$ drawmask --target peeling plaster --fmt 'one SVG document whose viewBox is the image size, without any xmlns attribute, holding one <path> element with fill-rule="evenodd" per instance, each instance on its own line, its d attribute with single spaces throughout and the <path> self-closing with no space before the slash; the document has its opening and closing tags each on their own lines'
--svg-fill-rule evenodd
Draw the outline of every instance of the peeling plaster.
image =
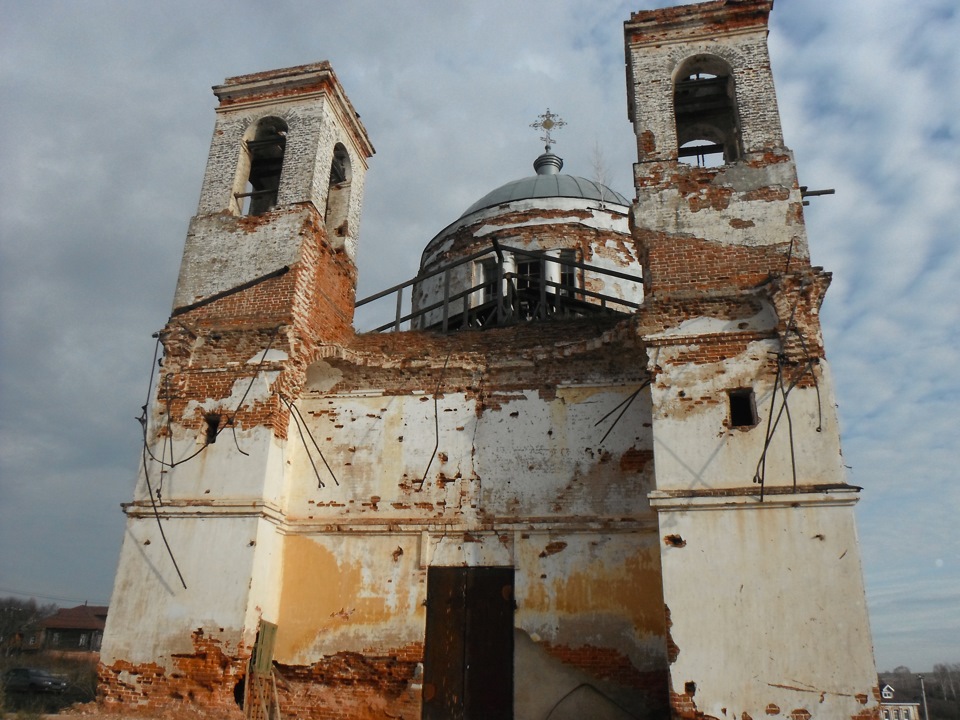
<svg viewBox="0 0 960 720">
<path fill-rule="evenodd" d="M 280 375 L 280 371 L 262 371 L 253 378 L 243 377 L 236 379 L 233 383 L 230 395 L 220 399 L 210 398 L 201 402 L 196 400 L 190 400 L 185 407 L 182 417 L 185 421 L 192 418 L 198 410 L 209 411 L 226 408 L 234 409 L 238 407 L 241 400 L 243 400 L 242 407 L 246 408 L 270 398 L 273 392 L 272 388 L 273 384 Z"/>
<path fill-rule="evenodd" d="M 266 352 L 260 352 L 254 355 L 247 360 L 247 364 L 259 364 L 262 362 L 280 362 L 288 359 L 288 353 L 279 349 L 271 348 L 266 350 Z"/>
</svg>

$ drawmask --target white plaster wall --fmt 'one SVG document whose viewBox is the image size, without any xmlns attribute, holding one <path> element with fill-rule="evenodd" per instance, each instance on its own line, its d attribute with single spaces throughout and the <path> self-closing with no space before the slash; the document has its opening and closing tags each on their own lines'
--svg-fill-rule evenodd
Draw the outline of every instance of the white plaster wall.
<svg viewBox="0 0 960 720">
<path fill-rule="evenodd" d="M 202 628 L 205 636 L 223 640 L 228 655 L 243 642 L 250 647 L 260 618 L 275 621 L 279 596 L 279 501 L 284 485 L 284 442 L 276 439 L 269 428 L 237 429 L 236 442 L 229 428 L 220 434 L 217 442 L 201 450 L 203 437 L 174 422 L 172 444 L 176 466 L 170 469 L 151 459 L 146 459 L 152 489 L 161 491 L 157 507 L 170 549 L 168 553 L 154 514 L 142 466 L 139 474 L 134 505 L 128 509 L 127 532 L 123 543 L 101 658 L 108 665 L 119 658 L 133 662 L 157 662 L 169 670 L 174 669 L 172 654 L 192 652 L 190 632 Z M 276 373 L 264 372 L 247 395 L 245 406 L 261 401 Z M 154 456 L 169 462 L 170 445 L 155 437 L 150 445 Z M 155 429 L 165 422 L 162 403 L 156 403 L 150 426 Z M 187 588 L 182 585 L 169 554 L 175 558 Z M 244 378 L 241 396 L 249 381 Z"/>
<path fill-rule="evenodd" d="M 652 483 L 649 472 L 624 472 L 619 465 L 624 450 L 650 450 L 649 397 L 641 394 L 601 447 L 599 441 L 610 426 L 595 423 L 626 399 L 637 387 L 561 387 L 548 399 L 531 390 L 496 398 L 501 407 L 478 411 L 474 399 L 448 392 L 438 399 L 439 445 L 431 463 L 436 436 L 433 398 L 423 394 L 334 393 L 340 371 L 315 367 L 310 374 L 312 386 L 326 388 L 328 394 L 301 401 L 302 415 L 341 484 L 335 485 L 314 453 L 326 487 L 320 489 L 303 447 L 292 435 L 286 453 L 288 488 L 284 498 L 284 554 L 278 642 L 281 662 L 309 663 L 322 654 L 422 642 L 428 566 L 513 566 L 516 572 L 517 626 L 543 641 L 575 647 L 586 644 L 618 650 L 644 669 L 664 666 L 663 620 L 658 547 L 646 494 Z"/>
<path fill-rule="evenodd" d="M 322 656 L 342 652 L 370 652 L 372 648 L 393 649 L 424 641 L 428 566 L 514 566 L 515 573 L 516 626 L 538 641 L 573 647 L 589 645 L 611 649 L 626 656 L 640 669 L 662 668 L 665 662 L 663 611 L 656 535 L 651 532 L 602 532 L 579 530 L 502 531 L 469 533 L 437 530 L 427 533 L 327 531 L 298 533 L 294 528 L 286 536 L 276 660 L 286 663 L 310 664 Z"/>
<path fill-rule="evenodd" d="M 387 521 L 394 517 L 453 518 L 468 525 L 480 517 L 601 516 L 627 516 L 647 513 L 644 484 L 651 476 L 622 472 L 619 464 L 624 451 L 649 451 L 651 444 L 649 395 L 641 393 L 601 447 L 599 441 L 614 422 L 613 416 L 600 426 L 594 425 L 637 389 L 633 386 L 559 387 L 555 398 L 542 398 L 537 391 L 514 392 L 478 414 L 476 400 L 459 393 L 446 393 L 436 401 L 429 395 L 333 394 L 301 403 L 309 428 L 341 485 L 337 486 L 315 452 L 314 459 L 325 487 L 321 489 L 302 444 L 293 433 L 285 454 L 290 482 L 282 504 L 289 517 L 320 522 L 325 518 L 367 517 Z"/>
<path fill-rule="evenodd" d="M 631 698 L 618 697 L 613 701 L 596 688 L 597 679 L 562 663 L 548 654 L 523 631 L 514 631 L 515 650 L 514 661 L 514 700 L 513 717 L 517 720 L 539 720 L 546 718 L 553 720 L 579 720 L 588 717 L 592 720 L 636 720 L 637 716 L 634 712 L 627 713 L 622 707 L 631 707 L 632 712 L 636 710 L 636 701 Z"/>
<path fill-rule="evenodd" d="M 771 353 L 778 352 L 779 342 L 772 340 L 751 343 L 747 353 L 720 363 L 668 365 L 669 357 L 676 349 L 660 348 L 652 355 L 651 362 L 665 368 L 652 390 L 657 489 L 709 489 L 751 486 L 763 451 L 771 403 L 775 401 L 775 415 L 783 403 L 780 392 L 774 399 L 772 379 L 757 380 Z M 767 452 L 765 481 L 767 485 L 793 485 L 790 435 L 791 420 L 798 484 L 842 483 L 845 479 L 839 441 L 839 431 L 830 378 L 826 363 L 822 361 L 815 369 L 819 385 L 819 397 L 815 388 L 795 388 L 788 397 L 790 420 L 782 416 Z M 730 428 L 727 389 L 754 388 L 759 423 L 751 428 Z"/>
<path fill-rule="evenodd" d="M 515 551 L 517 609 L 515 623 L 536 641 L 575 647 L 585 645 L 614 649 L 630 659 L 639 669 L 662 668 L 667 661 L 657 536 L 651 529 L 628 533 L 547 531 L 520 532 Z"/>
<path fill-rule="evenodd" d="M 255 549 L 250 571 L 248 600 L 244 617 L 244 640 L 247 647 L 253 647 L 260 619 L 277 624 L 280 614 L 281 587 L 283 564 L 283 535 L 278 526 L 278 522 L 271 512 L 271 517 L 262 517 L 257 520 L 257 531 L 254 539 Z"/>
<path fill-rule="evenodd" d="M 802 205 L 792 154 L 785 150 L 785 161 L 754 168 L 743 162 L 709 169 L 713 179 L 694 194 L 682 193 L 675 185 L 639 193 L 633 212 L 636 226 L 671 233 L 682 233 L 727 246 L 738 245 L 757 247 L 793 242 L 793 258 L 806 258 L 808 254 L 805 228 L 801 215 L 797 211 Z M 692 210 L 691 197 L 703 196 L 716 189 L 731 193 L 725 205 Z M 751 194 L 769 188 L 786 193 L 786 200 L 749 200 Z M 681 174 L 688 171 L 684 167 L 677 170 Z"/>
<path fill-rule="evenodd" d="M 496 410 L 486 412 L 476 425 L 476 472 L 482 478 L 480 496 L 484 511 L 497 517 L 526 516 L 635 516 L 645 512 L 644 477 L 620 472 L 619 463 L 624 450 L 650 450 L 650 430 L 642 424 L 650 418 L 649 394 L 640 393 L 620 422 L 614 425 L 615 414 L 600 425 L 595 424 L 628 398 L 636 385 L 627 387 L 558 387 L 556 400 L 546 401 L 530 392 Z M 600 441 L 612 426 L 612 431 L 601 446 Z"/>
<path fill-rule="evenodd" d="M 375 533 L 345 535 L 333 532 L 325 534 L 288 534 L 284 540 L 282 594 L 278 619 L 276 658 L 279 662 L 309 665 L 326 655 L 342 652 L 361 652 L 376 648 L 394 649 L 423 640 L 424 625 L 425 573 L 419 569 L 419 534 Z"/>
<path fill-rule="evenodd" d="M 107 665 L 121 659 L 136 663 L 157 663 L 169 671 L 174 669 L 173 654 L 193 652 L 190 632 L 202 628 L 205 636 L 222 640 L 228 655 L 243 639 L 251 571 L 258 533 L 258 518 L 249 512 L 246 516 L 216 517 L 190 516 L 184 512 L 169 513 L 161 507 L 163 530 L 187 587 L 183 587 L 161 537 L 157 522 L 147 507 L 128 521 L 101 651 L 101 661 Z"/>
<path fill-rule="evenodd" d="M 380 518 L 407 516 L 414 502 L 430 503 L 431 507 L 421 509 L 423 515 L 443 516 L 446 506 L 458 507 L 463 490 L 458 482 L 450 482 L 438 488 L 437 481 L 441 474 L 451 479 L 460 471 L 464 484 L 472 482 L 472 465 L 469 442 L 475 416 L 472 402 L 459 395 L 446 396 L 439 401 L 440 425 L 440 444 L 438 452 L 446 455 L 448 459 L 431 458 L 436 440 L 433 399 L 424 394 L 406 396 L 371 394 L 357 395 L 331 395 L 316 401 L 303 401 L 301 410 L 308 420 L 308 425 L 334 475 L 330 474 L 311 447 L 324 488 L 319 488 L 317 477 L 298 435 L 293 435 L 288 455 L 290 481 L 284 501 L 284 508 L 289 517 L 304 519 L 344 516 L 374 516 Z M 415 492 L 429 464 L 431 469 L 425 492 Z"/>
<path fill-rule="evenodd" d="M 231 503 L 263 500 L 275 503 L 279 501 L 283 487 L 285 442 L 276 440 L 271 429 L 261 426 L 237 429 L 235 434 L 228 428 L 221 432 L 216 442 L 203 448 L 203 436 L 175 426 L 173 445 L 173 457 L 177 464 L 174 468 L 167 467 L 152 459 L 147 459 L 150 481 L 154 491 L 162 486 L 162 499 L 166 502 L 183 502 L 187 501 Z M 141 466 L 134 499 L 142 502 L 150 500 L 146 480 Z M 159 438 L 152 443 L 152 452 L 155 457 L 169 463 L 169 445 Z"/>
<path fill-rule="evenodd" d="M 803 495 L 787 496 L 762 506 L 754 502 L 740 509 L 712 509 L 668 501 L 670 508 L 660 510 L 660 534 L 680 536 L 685 546 L 662 545 L 664 599 L 672 619 L 671 635 L 680 652 L 671 669 L 673 690 L 682 694 L 688 681 L 697 684 L 693 699 L 699 711 L 714 717 L 790 717 L 793 710 L 804 708 L 815 718 L 853 717 L 872 701 L 876 679 L 851 497 L 845 497 L 821 497 L 811 506 Z M 774 712 L 766 710 L 771 703 L 780 709 Z M 852 696 L 863 693 L 863 702 Z"/>
<path fill-rule="evenodd" d="M 185 244 L 173 305 L 174 309 L 188 305 L 299 262 L 301 258 L 302 230 L 313 214 L 305 208 L 292 208 L 279 213 L 271 213 L 269 224 L 260 222 L 250 225 L 247 220 L 224 213 L 198 216 L 191 220 Z"/>
</svg>

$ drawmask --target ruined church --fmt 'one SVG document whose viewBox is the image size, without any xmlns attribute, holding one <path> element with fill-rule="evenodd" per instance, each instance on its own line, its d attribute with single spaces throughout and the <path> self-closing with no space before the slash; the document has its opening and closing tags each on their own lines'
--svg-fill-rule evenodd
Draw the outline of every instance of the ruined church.
<svg viewBox="0 0 960 720">
<path fill-rule="evenodd" d="M 557 116 L 540 116 L 547 144 L 529 176 L 495 188 L 425 243 L 417 277 L 373 296 L 392 308 L 377 331 L 356 332 L 356 258 L 371 140 L 329 63 L 321 63 L 230 78 L 213 89 L 219 104 L 197 211 L 189 226 L 171 316 L 158 337 L 158 359 L 144 416 L 143 458 L 127 524 L 99 665 L 101 703 L 132 708 L 198 707 L 224 718 L 616 720 L 635 718 L 828 719 L 877 717 L 876 677 L 853 510 L 860 488 L 846 484 L 832 384 L 818 319 L 831 274 L 811 265 L 796 167 L 783 138 L 766 43 L 772 0 L 717 0 L 635 13 L 625 22 L 627 115 L 636 135 L 633 179 L 630 195 L 569 173 L 548 142 Z"/>
</svg>

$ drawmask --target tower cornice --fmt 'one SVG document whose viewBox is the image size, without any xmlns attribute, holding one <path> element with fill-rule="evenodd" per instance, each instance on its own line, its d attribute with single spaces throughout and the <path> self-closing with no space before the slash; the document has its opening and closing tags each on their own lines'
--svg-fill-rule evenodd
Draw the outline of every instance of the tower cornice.
<svg viewBox="0 0 960 720">
<path fill-rule="evenodd" d="M 628 45 L 666 44 L 700 38 L 713 40 L 719 37 L 753 32 L 766 29 L 769 15 L 773 5 L 773 0 L 717 0 L 706 3 L 635 12 L 624 25 Z"/>
<path fill-rule="evenodd" d="M 286 99 L 312 99 L 322 94 L 335 98 L 337 107 L 342 108 L 341 119 L 349 128 L 360 151 L 369 159 L 375 151 L 369 139 L 365 128 L 328 61 L 321 62 L 276 70 L 227 78 L 223 84 L 214 86 L 213 91 L 220 102 L 218 113 L 239 106 L 255 107 L 275 104 Z"/>
</svg>

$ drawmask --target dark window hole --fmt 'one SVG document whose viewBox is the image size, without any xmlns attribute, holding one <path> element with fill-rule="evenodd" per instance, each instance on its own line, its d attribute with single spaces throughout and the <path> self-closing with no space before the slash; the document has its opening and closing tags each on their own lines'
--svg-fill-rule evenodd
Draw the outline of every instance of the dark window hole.
<svg viewBox="0 0 960 720">
<path fill-rule="evenodd" d="M 730 427 L 754 427 L 758 422 L 754 393 L 752 389 L 747 388 L 745 389 L 738 389 L 729 391 L 730 416 Z"/>
<path fill-rule="evenodd" d="M 211 444 L 215 443 L 218 435 L 221 419 L 220 415 L 215 413 L 205 415 L 206 429 L 206 443 Z"/>
</svg>

